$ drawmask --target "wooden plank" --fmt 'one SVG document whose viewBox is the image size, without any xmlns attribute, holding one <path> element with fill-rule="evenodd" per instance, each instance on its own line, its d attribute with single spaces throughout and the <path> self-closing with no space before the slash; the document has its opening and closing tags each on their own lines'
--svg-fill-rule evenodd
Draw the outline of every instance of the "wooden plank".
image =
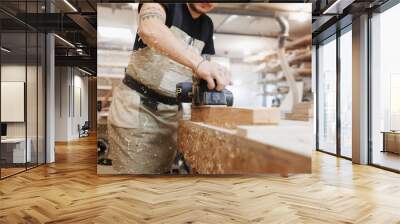
<svg viewBox="0 0 400 224">
<path fill-rule="evenodd" d="M 286 77 L 282 76 L 282 77 L 275 79 L 264 79 L 258 82 L 258 84 L 272 84 L 286 82 Z M 303 78 L 298 76 L 295 77 L 296 81 L 303 81 Z"/>
<path fill-rule="evenodd" d="M 387 150 L 385 151 L 390 152 L 400 154 L 400 133 L 396 132 L 390 133 L 391 132 L 386 132 L 384 135 L 386 143 L 386 148 L 383 150 Z"/>
<path fill-rule="evenodd" d="M 289 120 L 302 121 L 309 121 L 312 116 L 304 115 L 300 114 L 288 113 L 285 115 L 285 119 Z"/>
<path fill-rule="evenodd" d="M 209 106 L 205 107 L 193 107 L 191 110 L 191 121 L 197 122 L 201 122 L 216 125 L 222 127 L 234 128 L 238 125 L 245 125 L 272 124 L 277 124 L 280 119 L 280 112 L 279 108 L 242 108 L 226 107 Z"/>
<path fill-rule="evenodd" d="M 294 105 L 292 112 L 290 113 L 285 114 L 285 119 L 291 120 L 306 121 L 311 120 L 309 119 L 313 117 L 313 103 L 311 102 L 302 102 Z"/>
<path fill-rule="evenodd" d="M 295 50 L 293 49 L 301 48 L 307 46 L 311 46 L 312 42 L 312 35 L 307 35 L 300 38 L 295 41 L 287 43 L 286 47 L 285 45 L 285 50 Z"/>
<path fill-rule="evenodd" d="M 297 74 L 300 76 L 306 77 L 310 77 L 312 74 L 312 69 L 310 68 L 294 68 L 292 69 L 296 70 Z M 267 73 L 277 73 L 281 71 L 281 69 L 280 65 L 272 68 L 266 68 L 260 71 L 263 71 Z"/>
<path fill-rule="evenodd" d="M 296 71 L 299 76 L 307 77 L 311 77 L 312 73 L 312 69 L 310 68 L 295 68 Z"/>
<path fill-rule="evenodd" d="M 275 51 L 260 55 L 255 55 L 249 56 L 244 59 L 245 62 L 250 63 L 255 63 L 270 62 L 276 60 L 278 60 L 278 55 L 276 49 Z M 286 50 L 286 55 L 289 56 L 293 54 L 302 54 L 311 51 L 310 49 L 311 45 L 310 46 L 306 46 L 302 48 L 299 48 L 290 50 Z"/>
<path fill-rule="evenodd" d="M 295 41 L 289 42 L 286 44 L 285 49 L 286 53 L 298 52 L 298 53 L 302 54 L 310 50 L 312 43 L 312 35 L 307 35 L 300 38 Z M 278 56 L 277 51 L 273 51 L 275 52 L 268 53 L 264 55 L 258 56 L 260 55 L 253 55 L 248 57 L 243 60 L 246 62 L 253 63 L 257 63 L 268 62 L 274 60 L 278 60 Z"/>
<path fill-rule="evenodd" d="M 310 156 L 311 150 L 313 147 L 313 124 L 309 122 L 297 121 L 292 121 L 283 120 L 277 125 L 261 125 L 257 126 L 249 125 L 239 126 L 236 128 L 237 134 L 253 140 L 255 140 L 269 145 L 278 147 L 286 150 L 292 152 L 302 155 L 306 156 Z"/>
<path fill-rule="evenodd" d="M 196 172 L 202 174 L 233 174 L 256 173 L 279 173 L 284 176 L 290 173 L 311 173 L 311 146 L 308 155 L 298 153 L 273 145 L 267 144 L 256 139 L 252 139 L 246 136 L 238 135 L 236 131 L 231 129 L 222 128 L 206 124 L 182 120 L 179 124 L 178 131 L 178 145 L 179 149 L 183 154 L 185 159 Z"/>
<path fill-rule="evenodd" d="M 311 62 L 311 51 L 308 51 L 308 52 L 295 56 L 288 61 L 288 62 L 290 66 L 297 65 L 298 65 L 305 62 Z M 280 64 L 277 64 L 273 66 L 265 69 L 267 73 L 276 73 L 282 70 Z"/>
</svg>

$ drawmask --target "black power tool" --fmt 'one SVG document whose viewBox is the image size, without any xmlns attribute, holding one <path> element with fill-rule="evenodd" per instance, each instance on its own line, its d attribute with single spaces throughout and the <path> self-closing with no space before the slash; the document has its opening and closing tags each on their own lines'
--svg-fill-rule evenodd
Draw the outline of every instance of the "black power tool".
<svg viewBox="0 0 400 224">
<path fill-rule="evenodd" d="M 231 91 L 224 89 L 221 91 L 213 90 L 209 90 L 207 86 L 207 81 L 203 80 L 194 79 L 193 83 L 191 82 L 181 82 L 176 85 L 176 98 L 178 103 L 192 103 L 196 106 L 213 105 L 220 105 L 233 106 L 233 95 Z"/>
</svg>

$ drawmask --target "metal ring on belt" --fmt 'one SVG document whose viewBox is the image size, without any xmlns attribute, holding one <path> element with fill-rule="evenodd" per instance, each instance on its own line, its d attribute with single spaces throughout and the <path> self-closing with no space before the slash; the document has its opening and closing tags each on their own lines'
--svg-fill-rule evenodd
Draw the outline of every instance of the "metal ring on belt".
<svg viewBox="0 0 400 224">
<path fill-rule="evenodd" d="M 177 105 L 177 102 L 175 97 L 171 97 L 160 94 L 154 90 L 149 88 L 143 84 L 139 82 L 130 76 L 126 74 L 123 80 L 123 83 L 130 88 L 136 91 L 142 95 L 149 98 L 153 99 L 161 103 L 169 105 Z"/>
</svg>

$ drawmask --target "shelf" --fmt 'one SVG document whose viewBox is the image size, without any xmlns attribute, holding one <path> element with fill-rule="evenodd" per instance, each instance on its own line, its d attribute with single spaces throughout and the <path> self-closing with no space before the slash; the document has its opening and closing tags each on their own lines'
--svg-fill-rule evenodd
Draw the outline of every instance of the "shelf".
<svg viewBox="0 0 400 224">
<path fill-rule="evenodd" d="M 108 100 L 106 100 L 106 97 L 97 97 L 97 101 L 112 101 L 112 97 L 108 97 Z"/>
<path fill-rule="evenodd" d="M 285 46 L 285 50 L 290 50 L 297 49 L 302 47 L 311 46 L 312 44 L 312 35 L 307 35 L 300 38 L 295 41 L 289 43 Z"/>
<path fill-rule="evenodd" d="M 100 111 L 102 112 L 97 112 L 97 114 L 98 118 L 104 117 L 108 117 L 109 115 L 109 111 Z"/>
<path fill-rule="evenodd" d="M 110 85 L 98 85 L 97 88 L 97 90 L 112 90 L 112 86 Z"/>
</svg>

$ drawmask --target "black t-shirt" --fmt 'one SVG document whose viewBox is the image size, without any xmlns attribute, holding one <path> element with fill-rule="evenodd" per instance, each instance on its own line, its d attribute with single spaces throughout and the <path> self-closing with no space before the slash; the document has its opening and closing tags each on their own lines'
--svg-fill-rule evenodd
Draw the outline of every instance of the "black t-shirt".
<svg viewBox="0 0 400 224">
<path fill-rule="evenodd" d="M 203 41 L 205 44 L 201 54 L 208 54 L 212 55 L 215 54 L 213 39 L 213 23 L 211 19 L 207 15 L 203 14 L 199 17 L 195 19 L 193 19 L 189 11 L 188 7 L 186 3 L 172 3 L 170 4 L 161 4 L 164 8 L 166 12 L 166 20 L 165 25 L 169 27 L 174 26 L 178 28 L 183 31 L 190 36 L 195 39 Z M 136 35 L 134 50 L 148 46 Z M 139 4 L 139 10 L 140 11 L 142 4 Z"/>
</svg>

